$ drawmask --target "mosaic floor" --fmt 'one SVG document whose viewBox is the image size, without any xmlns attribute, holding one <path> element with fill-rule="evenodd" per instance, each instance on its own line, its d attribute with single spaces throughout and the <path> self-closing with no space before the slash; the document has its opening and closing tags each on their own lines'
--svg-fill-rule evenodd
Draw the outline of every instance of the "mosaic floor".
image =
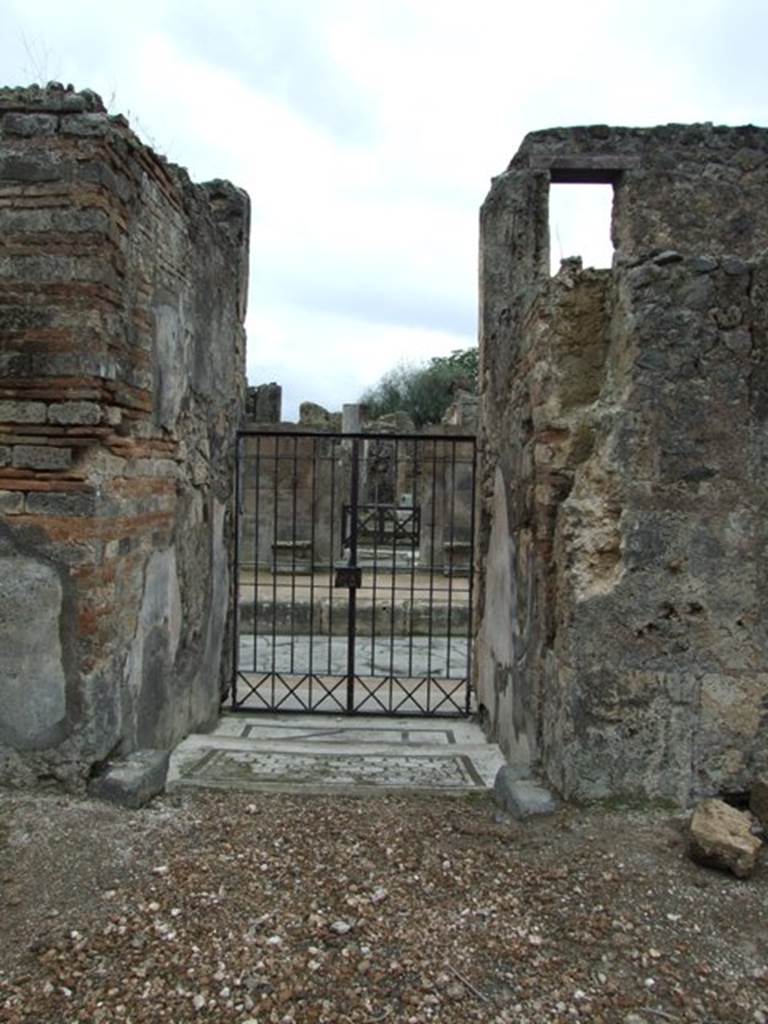
<svg viewBox="0 0 768 1024">
<path fill-rule="evenodd" d="M 173 753 L 167 786 L 198 786 L 244 790 L 369 793 L 408 791 L 455 793 L 481 792 L 492 786 L 495 774 L 504 761 L 498 747 L 488 743 L 477 725 L 466 721 L 441 722 L 434 720 L 397 718 L 351 719 L 344 716 L 263 715 L 224 715 L 213 733 L 190 736 Z"/>
</svg>

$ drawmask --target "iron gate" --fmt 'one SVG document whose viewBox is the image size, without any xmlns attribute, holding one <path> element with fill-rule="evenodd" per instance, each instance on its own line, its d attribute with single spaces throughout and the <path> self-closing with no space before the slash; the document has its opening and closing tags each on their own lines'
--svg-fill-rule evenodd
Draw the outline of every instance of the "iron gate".
<svg viewBox="0 0 768 1024">
<path fill-rule="evenodd" d="M 462 716 L 470 711 L 470 656 L 475 479 L 474 437 L 436 435 L 341 434 L 291 431 L 244 432 L 238 437 L 237 474 L 236 620 L 231 709 Z"/>
</svg>

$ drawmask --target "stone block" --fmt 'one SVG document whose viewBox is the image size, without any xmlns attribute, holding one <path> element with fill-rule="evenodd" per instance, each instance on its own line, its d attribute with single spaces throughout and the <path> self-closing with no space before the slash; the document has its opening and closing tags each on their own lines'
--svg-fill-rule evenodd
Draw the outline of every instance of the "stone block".
<svg viewBox="0 0 768 1024">
<path fill-rule="evenodd" d="M 168 751 L 150 749 L 136 750 L 120 761 L 109 764 L 105 771 L 91 780 L 88 786 L 88 795 L 131 809 L 139 809 L 164 790 L 170 756 Z"/>
<path fill-rule="evenodd" d="M 28 513 L 53 516 L 89 516 L 94 514 L 96 503 L 95 494 L 88 492 L 35 492 L 27 494 L 26 507 Z"/>
<path fill-rule="evenodd" d="M 56 739 L 66 712 L 66 682 L 62 645 L 63 587 L 57 572 L 43 561 L 15 554 L 0 558 L 0 679 L 2 683 L 2 700 L 0 704 L 0 742 L 9 743 L 19 749 L 32 749 L 44 747 Z"/>
<path fill-rule="evenodd" d="M 55 133 L 58 125 L 58 118 L 50 114 L 35 114 L 7 113 L 2 121 L 2 131 L 4 135 L 12 135 L 26 137 L 37 135 L 51 135 Z"/>
<path fill-rule="evenodd" d="M 102 417 L 101 408 L 98 403 L 85 401 L 72 401 L 52 404 L 48 407 L 48 419 L 50 423 L 63 425 L 74 424 L 96 425 L 100 423 Z"/>
<path fill-rule="evenodd" d="M 58 180 L 62 174 L 62 165 L 40 159 L 34 159 L 18 156 L 8 155 L 0 159 L 0 180 L 7 182 L 23 184 L 34 184 Z"/>
<path fill-rule="evenodd" d="M 750 791 L 750 809 L 759 821 L 764 832 L 768 835 L 768 773 L 754 781 Z"/>
<path fill-rule="evenodd" d="M 0 423 L 29 423 L 40 424 L 46 422 L 46 404 L 42 402 L 10 400 L 11 401 L 0 401 Z"/>
<path fill-rule="evenodd" d="M 66 470 L 71 466 L 72 456 L 70 449 L 40 445 L 17 445 L 13 450 L 13 465 L 17 468 L 57 471 Z"/>
<path fill-rule="evenodd" d="M 9 447 L 4 445 L 0 447 L 0 468 L 10 465 L 12 456 L 12 449 Z"/>
<path fill-rule="evenodd" d="M 108 117 L 102 113 L 85 113 L 69 116 L 62 119 L 60 130 L 62 134 L 78 136 L 104 136 L 111 128 Z"/>
<path fill-rule="evenodd" d="M 717 799 L 710 799 L 702 802 L 694 811 L 689 826 L 689 853 L 692 859 L 702 865 L 728 871 L 741 878 L 749 877 L 755 868 L 759 851 L 762 845 L 761 841 L 751 833 L 751 819 L 749 814 L 744 813 Z"/>
<path fill-rule="evenodd" d="M 517 819 L 524 819 L 535 815 L 550 814 L 556 810 L 557 804 L 549 790 L 536 780 L 522 777 L 524 770 L 521 766 L 505 765 L 498 770 L 494 783 L 494 798 L 497 804 Z"/>
<path fill-rule="evenodd" d="M 7 515 L 18 514 L 22 512 L 24 508 L 24 496 L 22 492 L 16 491 L 0 491 L 0 515 Z"/>
</svg>

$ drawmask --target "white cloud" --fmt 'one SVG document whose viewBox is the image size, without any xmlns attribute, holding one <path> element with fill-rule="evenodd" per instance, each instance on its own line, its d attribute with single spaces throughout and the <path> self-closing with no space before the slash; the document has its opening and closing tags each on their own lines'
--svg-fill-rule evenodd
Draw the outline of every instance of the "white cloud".
<svg viewBox="0 0 768 1024">
<path fill-rule="evenodd" d="M 282 378 L 291 401 L 303 396 L 337 408 L 403 357 L 427 358 L 473 342 L 476 295 L 477 211 L 493 175 L 502 171 L 529 129 L 590 122 L 646 125 L 670 121 L 765 122 L 762 43 L 768 23 L 768 11 L 759 0 L 649 0 L 632 5 L 603 0 L 577 5 L 567 0 L 535 5 L 498 0 L 280 0 L 199 0 L 193 5 L 176 0 L 102 1 L 6 0 L 0 58 L 6 80 L 15 84 L 39 75 L 94 88 L 131 115 L 135 129 L 199 178 L 228 177 L 249 191 L 253 207 L 249 372 L 254 381 Z M 606 263 L 605 212 L 599 224 L 582 190 L 577 204 L 553 206 L 553 258 L 570 254 L 586 237 L 585 262 Z"/>
</svg>

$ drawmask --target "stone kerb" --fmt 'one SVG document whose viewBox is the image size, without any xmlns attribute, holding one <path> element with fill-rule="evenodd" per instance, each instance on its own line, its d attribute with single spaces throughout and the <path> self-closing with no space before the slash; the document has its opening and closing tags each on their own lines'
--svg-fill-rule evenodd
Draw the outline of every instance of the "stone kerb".
<svg viewBox="0 0 768 1024">
<path fill-rule="evenodd" d="M 233 442 L 244 399 L 244 331 L 247 278 L 248 199 L 225 181 L 193 186 L 187 175 L 143 146 L 122 117 L 109 117 L 96 94 L 51 86 L 0 90 L 0 333 L 0 560 L 0 672 L 5 688 L 0 716 L 0 778 L 27 782 L 45 774 L 79 786 L 97 761 L 138 746 L 165 747 L 215 714 L 225 666 L 228 594 Z"/>
</svg>

